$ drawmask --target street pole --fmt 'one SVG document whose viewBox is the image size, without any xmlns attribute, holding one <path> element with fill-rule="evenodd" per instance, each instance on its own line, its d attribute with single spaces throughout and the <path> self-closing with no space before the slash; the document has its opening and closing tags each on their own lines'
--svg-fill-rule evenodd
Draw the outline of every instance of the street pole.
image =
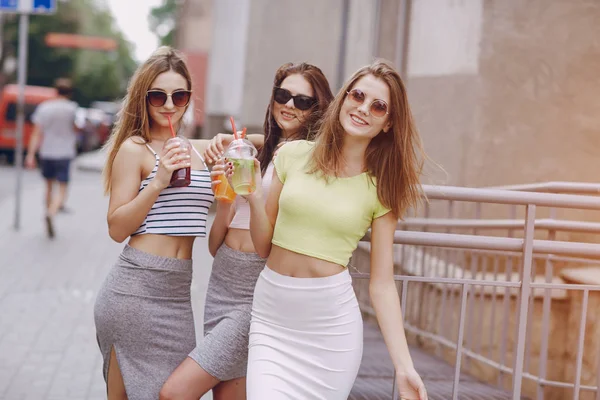
<svg viewBox="0 0 600 400">
<path fill-rule="evenodd" d="M 15 212 L 14 228 L 18 231 L 20 228 L 21 206 L 22 185 L 23 173 L 23 141 L 25 117 L 25 87 L 27 80 L 27 66 L 29 15 L 26 13 L 21 13 L 19 20 L 19 39 L 18 62 L 18 86 L 19 88 L 17 100 L 17 119 L 16 140 L 15 157 L 16 179 Z"/>
</svg>

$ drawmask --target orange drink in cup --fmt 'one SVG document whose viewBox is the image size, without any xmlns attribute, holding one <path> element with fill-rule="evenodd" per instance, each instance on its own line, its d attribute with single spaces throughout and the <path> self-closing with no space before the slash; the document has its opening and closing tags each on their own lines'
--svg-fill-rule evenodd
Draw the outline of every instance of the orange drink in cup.
<svg viewBox="0 0 600 400">
<path fill-rule="evenodd" d="M 220 181 L 214 188 L 215 199 L 223 202 L 230 203 L 234 201 L 237 194 L 234 192 L 224 174 L 220 175 L 215 175 L 211 176 L 212 181 Z"/>
</svg>

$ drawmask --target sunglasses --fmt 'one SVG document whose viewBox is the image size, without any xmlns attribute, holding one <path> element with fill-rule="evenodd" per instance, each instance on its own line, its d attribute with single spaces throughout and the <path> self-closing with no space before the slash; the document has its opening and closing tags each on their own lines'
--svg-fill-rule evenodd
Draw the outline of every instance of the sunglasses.
<svg viewBox="0 0 600 400">
<path fill-rule="evenodd" d="M 385 101 L 378 99 L 371 101 L 369 109 L 370 114 L 377 118 L 381 118 L 388 114 L 389 114 L 388 105 Z M 351 91 L 347 92 L 348 98 L 354 105 L 358 106 L 362 105 L 365 101 L 366 95 L 362 90 L 358 89 L 352 89 Z"/>
<path fill-rule="evenodd" d="M 147 98 L 150 105 L 154 107 L 160 107 L 164 106 L 170 96 L 174 106 L 179 107 L 184 107 L 188 105 L 190 101 L 191 97 L 191 90 L 176 90 L 169 94 L 162 90 L 155 89 L 147 91 Z"/>
<path fill-rule="evenodd" d="M 304 95 L 292 95 L 290 91 L 286 89 L 278 87 L 274 87 L 274 99 L 278 104 L 284 105 L 288 103 L 290 99 L 293 99 L 294 106 L 298 109 L 304 111 L 308 110 L 318 102 L 316 98 Z"/>
</svg>

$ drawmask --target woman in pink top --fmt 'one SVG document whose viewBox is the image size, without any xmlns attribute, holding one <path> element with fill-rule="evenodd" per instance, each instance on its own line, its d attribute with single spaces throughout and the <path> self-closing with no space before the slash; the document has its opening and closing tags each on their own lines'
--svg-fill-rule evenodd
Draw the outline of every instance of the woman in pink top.
<svg viewBox="0 0 600 400">
<path fill-rule="evenodd" d="M 250 235 L 249 226 L 250 212 L 247 200 L 238 195 L 234 203 L 217 202 L 217 212 L 209 235 L 209 247 L 214 259 L 206 298 L 204 320 L 204 338 L 174 372 L 164 385 L 161 394 L 160 399 L 196 400 L 212 389 L 215 400 L 245 399 L 249 325 L 254 286 L 266 260 L 257 254 Z M 268 192 L 273 171 L 272 159 L 281 143 L 311 137 L 317 122 L 323 115 L 333 98 L 327 79 L 318 67 L 304 63 L 298 64 L 286 63 L 276 71 L 271 97 L 264 121 L 265 141 L 257 156 L 261 163 L 262 192 Z M 223 174 L 223 163 L 213 168 L 213 175 Z"/>
</svg>

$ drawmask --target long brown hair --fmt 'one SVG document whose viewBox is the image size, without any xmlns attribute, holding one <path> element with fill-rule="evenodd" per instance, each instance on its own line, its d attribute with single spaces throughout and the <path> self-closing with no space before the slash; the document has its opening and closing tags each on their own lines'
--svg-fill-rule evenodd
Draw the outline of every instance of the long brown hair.
<svg viewBox="0 0 600 400">
<path fill-rule="evenodd" d="M 420 177 L 426 157 L 420 137 L 415 126 L 409 104 L 405 87 L 399 74 L 387 61 L 377 60 L 372 64 L 359 69 L 344 85 L 337 95 L 323 119 L 316 141 L 309 171 L 313 173 L 321 173 L 325 176 L 339 176 L 342 163 L 342 149 L 345 133 L 339 119 L 342 106 L 348 93 L 360 78 L 370 75 L 382 80 L 388 85 L 390 92 L 390 99 L 388 120 L 390 127 L 388 132 L 381 132 L 371 140 L 365 153 L 366 170 L 376 181 L 378 197 L 383 206 L 391 210 L 400 219 L 408 208 L 418 206 L 422 198 L 422 191 Z"/>
<path fill-rule="evenodd" d="M 289 140 L 308 139 L 312 139 L 316 131 L 316 125 L 324 114 L 334 97 L 327 79 L 321 70 L 316 66 L 306 63 L 295 64 L 291 63 L 287 63 L 279 67 L 274 78 L 273 88 L 279 87 L 286 78 L 290 75 L 299 74 L 305 78 L 311 86 L 317 101 L 310 111 L 309 115 L 303 122 L 296 135 Z M 274 99 L 274 91 L 272 91 L 269 105 L 267 109 L 263 126 L 265 137 L 264 145 L 259 152 L 257 158 L 261 164 L 261 172 L 263 176 L 272 158 L 283 132 L 276 122 L 273 115 Z"/>
<path fill-rule="evenodd" d="M 140 136 L 146 143 L 150 141 L 150 120 L 146 98 L 146 93 L 158 75 L 171 70 L 183 76 L 187 82 L 189 91 L 191 87 L 191 77 L 186 64 L 180 52 L 167 46 L 161 46 L 136 71 L 129 83 L 126 94 L 113 131 L 105 146 L 108 156 L 103 172 L 104 186 L 105 193 L 109 193 L 111 189 L 111 177 L 114 160 L 122 144 L 129 138 L 133 136 Z"/>
</svg>

